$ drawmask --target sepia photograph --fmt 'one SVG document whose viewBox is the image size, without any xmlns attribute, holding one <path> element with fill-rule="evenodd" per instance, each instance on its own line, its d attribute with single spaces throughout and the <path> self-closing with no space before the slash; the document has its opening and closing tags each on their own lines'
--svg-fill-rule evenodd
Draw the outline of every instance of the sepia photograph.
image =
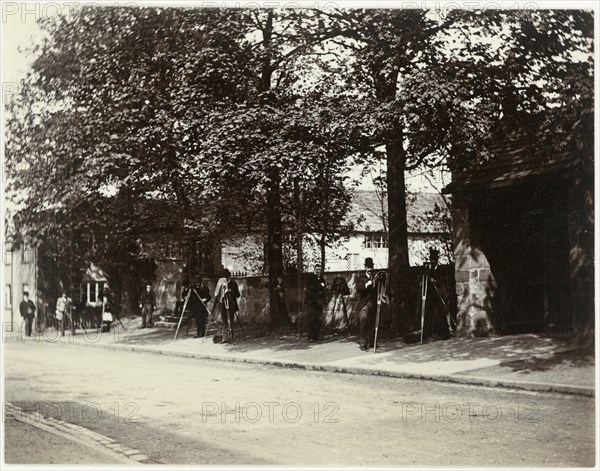
<svg viewBox="0 0 600 471">
<path fill-rule="evenodd" d="M 8 1 L 1 4 L 2 309 L 2 427 L 0 452 L 2 469 L 432 469 L 598 468 L 597 298 L 598 92 L 599 5 L 595 2 L 265 1 L 112 1 Z"/>
</svg>

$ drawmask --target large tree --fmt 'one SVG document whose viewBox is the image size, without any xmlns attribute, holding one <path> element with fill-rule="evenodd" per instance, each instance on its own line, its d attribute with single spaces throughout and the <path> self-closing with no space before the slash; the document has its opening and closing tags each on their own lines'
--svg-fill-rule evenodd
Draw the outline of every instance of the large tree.
<svg viewBox="0 0 600 471">
<path fill-rule="evenodd" d="M 346 73 L 341 79 L 358 92 L 358 105 L 365 115 L 363 134 L 366 146 L 386 161 L 389 228 L 389 265 L 393 329 L 400 332 L 409 318 L 406 273 L 409 264 L 408 257 L 405 172 L 420 166 L 449 165 L 453 167 L 485 157 L 490 147 L 499 139 L 512 138 L 520 132 L 538 136 L 538 143 L 548 149 L 564 146 L 591 132 L 593 65 L 592 61 L 593 17 L 588 11 L 450 11 L 443 15 L 438 12 L 423 10 L 315 10 L 320 17 L 319 28 L 338 34 L 323 45 L 325 49 L 341 45 L 347 52 L 337 67 Z"/>
<path fill-rule="evenodd" d="M 17 195 L 23 196 L 21 217 L 26 225 L 42 239 L 52 232 L 65 235 L 64 224 L 46 225 L 36 210 L 43 201 L 45 213 L 80 229 L 100 231 L 102 242 L 91 257 L 121 276 L 124 268 L 135 281 L 136 261 L 143 257 L 139 241 L 164 213 L 165 205 L 146 204 L 151 200 L 169 201 L 173 235 L 184 236 L 189 270 L 214 272 L 218 267 L 205 265 L 205 255 L 224 235 L 264 226 L 267 240 L 267 260 L 272 302 L 275 282 L 283 273 L 282 246 L 282 193 L 294 175 L 308 175 L 307 168 L 321 165 L 319 143 L 306 133 L 304 109 L 297 86 L 302 74 L 294 61 L 319 38 L 308 38 L 293 32 L 302 17 L 295 12 L 152 8 L 82 8 L 70 20 L 60 17 L 43 23 L 48 38 L 11 111 L 8 157 L 13 169 L 26 162 L 27 174 L 19 174 L 12 184 Z M 286 322 L 271 301 L 272 323 Z M 338 164 L 327 172 L 331 181 L 337 178 Z M 43 174 L 55 168 L 55 177 Z M 345 192 L 343 186 L 336 186 L 337 193 Z"/>
<path fill-rule="evenodd" d="M 202 266 L 203 257 L 197 253 L 196 241 L 204 241 L 204 249 L 209 250 L 219 231 L 219 220 L 215 218 L 207 195 L 214 190 L 204 183 L 208 164 L 198 150 L 205 131 L 208 111 L 215 107 L 229 105 L 245 95 L 244 33 L 243 20 L 240 13 L 201 9 L 82 8 L 70 19 L 59 17 L 46 20 L 42 25 L 46 38 L 17 99 L 10 104 L 6 160 L 15 177 L 10 186 L 20 207 L 19 220 L 38 239 L 62 237 L 66 243 L 58 245 L 55 257 L 67 257 L 60 247 L 68 249 L 73 232 L 96 232 L 102 242 L 90 256 L 116 274 L 128 273 L 127 279 L 136 280 L 141 257 L 139 239 L 162 216 L 152 213 L 152 205 L 143 204 L 150 199 L 163 199 L 173 202 L 170 212 L 175 216 L 174 235 L 181 236 L 188 249 L 188 260 L 196 260 L 196 269 L 213 271 L 215 267 Z"/>
<path fill-rule="evenodd" d="M 239 228 L 265 227 L 273 323 L 286 321 L 275 309 L 276 281 L 283 274 L 282 239 L 288 206 L 293 220 L 293 201 L 304 203 L 293 193 L 306 186 L 317 203 L 330 208 L 345 195 L 340 183 L 343 158 L 354 155 L 360 163 L 368 155 L 386 160 L 389 228 L 389 261 L 395 330 L 401 330 L 407 317 L 405 272 L 408 267 L 405 172 L 412 168 L 446 163 L 455 166 L 486 156 L 487 147 L 499 138 L 512 138 L 518 133 L 538 136 L 540 145 L 552 148 L 589 142 L 593 112 L 593 16 L 583 11 L 452 11 L 444 16 L 426 10 L 222 10 L 151 8 L 83 8 L 72 19 L 58 18 L 43 24 L 48 36 L 16 102 L 8 104 L 7 168 L 16 174 L 12 187 L 21 209 L 22 223 L 39 235 L 54 233 L 68 240 L 67 234 L 94 225 L 103 235 L 106 245 L 123 251 L 112 255 L 132 267 L 140 254 L 138 240 L 154 215 L 139 212 L 140 197 L 176 201 L 177 233 L 187 227 L 189 260 L 196 258 L 198 269 L 206 268 L 194 242 L 202 239 L 209 247 L 219 234 Z M 308 99 L 321 82 L 336 91 L 317 100 Z M 314 221 L 322 234 L 330 233 L 337 216 Z M 354 104 L 353 114 L 333 99 L 336 93 Z M 310 217 L 299 217 L 308 226 Z"/>
<path fill-rule="evenodd" d="M 331 235 L 335 234 L 348 207 L 336 202 L 346 199 L 347 188 L 339 184 L 347 156 L 355 150 L 343 143 L 342 136 L 347 140 L 349 122 L 335 112 L 343 107 L 334 103 L 333 90 L 325 91 L 310 81 L 310 76 L 319 66 L 310 60 L 316 45 L 333 34 L 309 26 L 315 24 L 315 16 L 301 10 L 269 10 L 246 10 L 250 27 L 247 33 L 251 46 L 249 86 L 254 90 L 243 104 L 213 114 L 211 124 L 212 131 L 204 143 L 206 153 L 211 155 L 222 180 L 243 182 L 242 188 L 254 188 L 253 198 L 244 193 L 239 205 L 229 200 L 229 204 L 240 213 L 263 214 L 266 239 L 266 260 L 269 282 L 270 318 L 273 325 L 288 323 L 287 314 L 280 307 L 278 284 L 284 273 L 283 243 L 287 225 L 292 219 L 295 232 L 306 230 L 311 220 L 330 221 L 331 228 L 321 226 L 323 248 Z M 311 218 L 301 216 L 301 207 L 309 193 L 322 212 L 311 213 Z M 295 193 L 302 191 L 304 196 Z"/>
</svg>

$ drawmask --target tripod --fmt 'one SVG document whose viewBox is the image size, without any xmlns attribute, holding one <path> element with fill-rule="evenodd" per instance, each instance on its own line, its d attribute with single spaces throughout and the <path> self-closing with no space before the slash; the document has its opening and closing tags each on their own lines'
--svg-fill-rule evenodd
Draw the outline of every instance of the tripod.
<svg viewBox="0 0 600 471">
<path fill-rule="evenodd" d="M 452 318 L 446 303 L 443 298 L 435 280 L 431 275 L 429 270 L 422 274 L 421 281 L 421 334 L 420 343 L 423 343 L 424 333 L 424 328 L 426 304 L 428 291 L 428 286 L 430 282 L 442 305 L 444 310 L 449 331 L 453 336 L 456 325 Z"/>
<path fill-rule="evenodd" d="M 245 339 L 246 337 L 241 321 L 239 317 L 238 311 L 232 312 L 230 308 L 231 304 L 229 298 L 229 291 L 225 291 L 223 298 L 224 306 L 226 310 L 228 323 L 228 330 L 229 336 L 231 340 L 232 346 L 234 343 L 234 330 L 233 332 L 234 324 L 234 320 L 237 320 L 239 326 Z"/>
<path fill-rule="evenodd" d="M 202 301 L 195 289 L 190 287 L 186 296 L 184 303 L 183 307 L 182 305 L 181 313 L 177 328 L 175 333 L 174 340 L 176 339 L 186 310 L 187 305 L 191 296 L 193 291 L 193 293 L 199 298 L 202 303 Z"/>
<path fill-rule="evenodd" d="M 373 353 L 376 353 L 378 331 L 380 319 L 381 303 L 388 303 L 387 297 L 388 275 L 386 271 L 381 271 L 376 274 L 374 281 L 377 291 L 377 305 L 376 318 L 375 329 L 374 342 Z"/>
</svg>

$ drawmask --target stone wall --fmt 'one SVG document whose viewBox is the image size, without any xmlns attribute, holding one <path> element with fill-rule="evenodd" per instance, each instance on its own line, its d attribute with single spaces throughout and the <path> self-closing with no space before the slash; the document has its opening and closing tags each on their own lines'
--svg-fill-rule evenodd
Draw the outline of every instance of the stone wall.
<svg viewBox="0 0 600 471">
<path fill-rule="evenodd" d="M 454 250 L 456 291 L 457 301 L 457 334 L 461 336 L 485 336 L 494 333 L 492 318 L 494 297 L 497 285 L 490 268 L 490 264 L 483 251 L 479 248 L 472 229 L 467 201 L 455 195 L 452 214 L 455 246 Z"/>
<path fill-rule="evenodd" d="M 327 291 L 326 301 L 323 313 L 323 325 L 330 328 L 344 329 L 346 325 L 344 306 L 351 326 L 357 325 L 357 313 L 355 308 L 358 300 L 355 290 L 357 276 L 362 271 L 345 271 L 341 272 L 330 272 L 323 275 L 330 286 L 337 276 L 345 277 L 351 294 L 342 297 L 333 291 Z M 269 324 L 269 305 L 268 278 L 264 276 L 253 276 L 234 279 L 238 284 L 241 296 L 239 300 L 241 321 L 245 324 L 256 324 L 265 325 Z M 299 312 L 301 316 L 300 321 L 301 328 L 304 329 L 306 316 L 303 304 L 305 288 L 303 275 L 300 287 L 300 304 L 299 306 L 298 276 L 293 274 L 284 276 L 286 306 L 290 320 L 295 323 Z M 160 309 L 173 310 L 180 290 L 180 282 L 173 282 L 177 276 L 177 267 L 168 272 L 167 267 L 162 266 L 159 272 L 163 275 L 169 274 L 170 278 L 156 282 L 155 287 Z M 409 313 L 406 323 L 412 328 L 417 328 L 419 323 L 419 285 L 423 267 L 414 267 L 409 269 L 408 275 L 410 286 Z M 454 283 L 454 266 L 442 266 L 440 270 L 439 286 L 443 294 L 449 298 L 448 303 L 453 315 L 455 314 L 455 301 L 451 287 Z M 390 323 L 391 317 L 387 305 L 382 304 L 380 323 L 383 329 Z M 213 297 L 218 278 L 205 278 L 205 284 Z M 209 310 L 214 312 L 214 299 L 208 303 Z"/>
</svg>

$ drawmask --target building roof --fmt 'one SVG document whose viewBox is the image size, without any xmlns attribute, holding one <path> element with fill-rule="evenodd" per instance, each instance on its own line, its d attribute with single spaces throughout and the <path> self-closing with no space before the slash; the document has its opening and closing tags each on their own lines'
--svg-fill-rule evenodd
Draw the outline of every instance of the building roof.
<svg viewBox="0 0 600 471">
<path fill-rule="evenodd" d="M 453 170 L 452 181 L 442 192 L 447 193 L 474 191 L 483 189 L 504 187 L 522 183 L 527 183 L 544 178 L 565 178 L 582 165 L 586 159 L 572 147 L 551 153 L 541 153 L 530 140 L 521 139 L 493 147 L 487 160 L 474 162 L 462 168 Z"/>
<path fill-rule="evenodd" d="M 409 233 L 444 233 L 448 231 L 444 223 L 444 218 L 449 217 L 449 210 L 441 194 L 435 193 L 417 193 L 407 196 L 407 220 Z M 354 192 L 348 219 L 355 223 L 355 230 L 359 232 L 381 232 L 387 224 L 387 198 L 383 195 L 383 199 L 376 191 L 359 190 Z M 439 214 L 439 217 L 431 217 L 435 214 Z"/>
</svg>

